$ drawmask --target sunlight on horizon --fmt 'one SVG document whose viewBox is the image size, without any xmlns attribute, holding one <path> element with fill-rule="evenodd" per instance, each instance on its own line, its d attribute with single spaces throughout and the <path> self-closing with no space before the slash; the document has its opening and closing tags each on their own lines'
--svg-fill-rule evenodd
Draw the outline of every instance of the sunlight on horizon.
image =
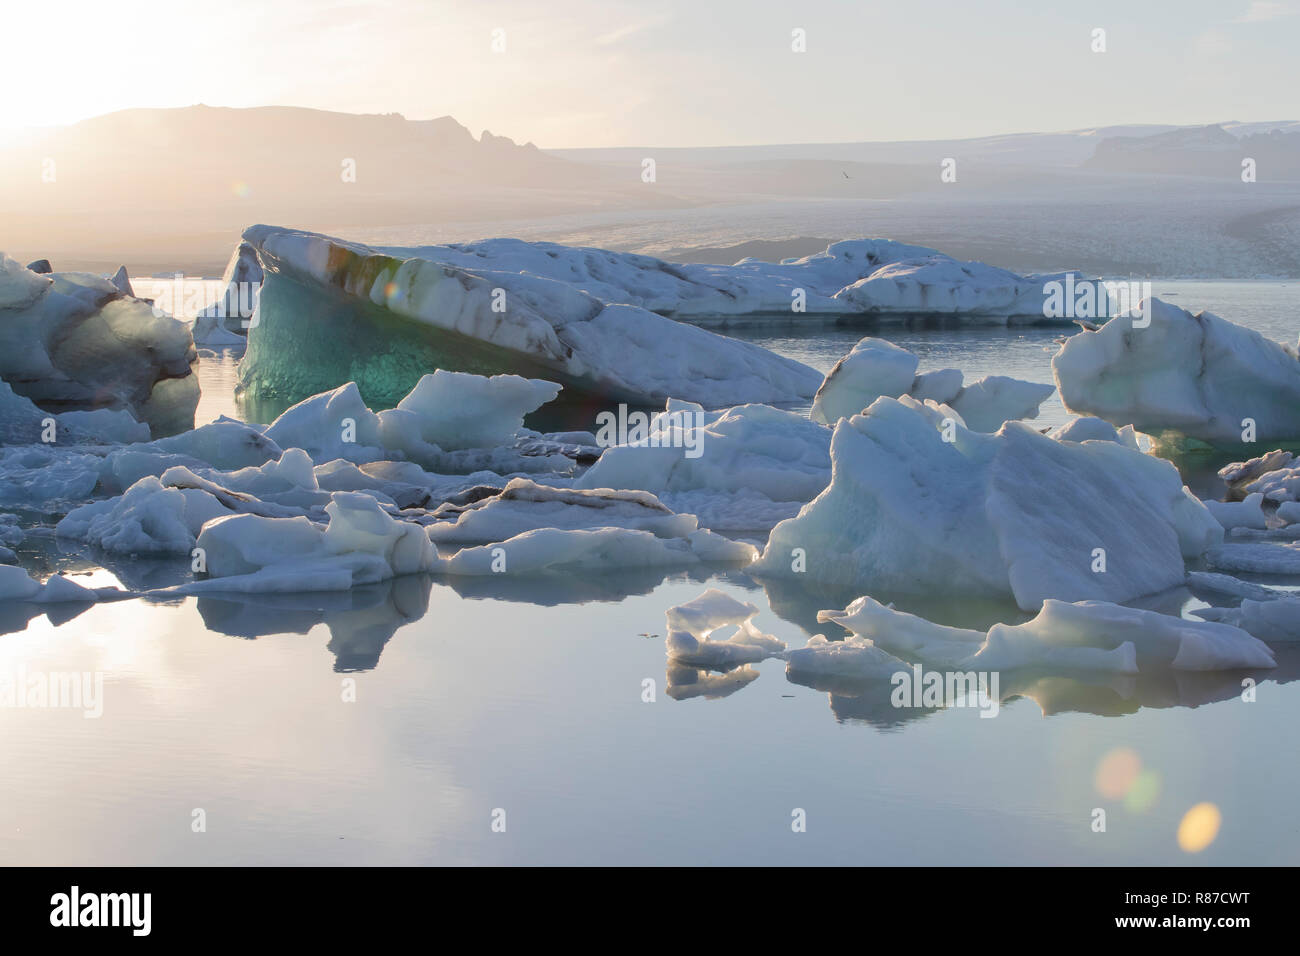
<svg viewBox="0 0 1300 956">
<path fill-rule="evenodd" d="M 1132 123 L 1188 124 L 1295 119 L 1288 66 L 1300 23 L 1289 4 L 1155 3 L 1140 11 L 1110 0 L 1091 5 L 1087 19 L 1041 10 L 1030 16 L 1009 0 L 997 0 L 977 11 L 951 0 L 932 3 L 926 16 L 890 7 L 847 8 L 843 4 L 721 1 L 705 16 L 683 0 L 658 3 L 561 0 L 542 9 L 514 0 L 489 5 L 409 0 L 293 0 L 272 9 L 247 0 L 176 5 L 159 0 L 128 0 L 110 8 L 83 0 L 54 0 L 5 13 L 12 36 L 28 40 L 9 44 L 0 71 L 10 99 L 0 117 L 0 145 L 19 128 L 65 124 L 132 107 L 295 105 L 348 112 L 401 113 L 411 120 L 451 115 L 478 134 L 484 129 L 549 148 L 627 145 L 686 146 L 939 139 Z M 1107 29 L 1106 53 L 1089 50 L 1091 30 Z M 806 31 L 806 52 L 792 50 L 793 30 Z"/>
</svg>

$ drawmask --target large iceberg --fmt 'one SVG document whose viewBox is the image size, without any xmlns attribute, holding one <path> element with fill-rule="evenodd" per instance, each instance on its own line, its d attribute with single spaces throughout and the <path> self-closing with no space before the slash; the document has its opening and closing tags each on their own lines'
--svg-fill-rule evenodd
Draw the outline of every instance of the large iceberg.
<svg viewBox="0 0 1300 956">
<path fill-rule="evenodd" d="M 404 258 L 414 255 L 484 276 L 525 274 L 559 280 L 606 303 L 626 303 L 670 317 L 713 321 L 739 315 L 955 315 L 1044 320 L 1044 284 L 1056 276 L 1023 276 L 978 262 L 960 262 L 933 249 L 877 238 L 855 239 L 832 243 L 823 253 L 774 263 L 748 258 L 734 265 L 678 264 L 643 255 L 498 237 L 480 242 L 384 250 Z"/>
<path fill-rule="evenodd" d="M 159 437 L 192 428 L 199 395 L 198 379 L 194 372 L 198 354 L 186 324 L 156 311 L 148 302 L 135 298 L 111 281 L 85 273 L 36 274 L 0 252 L 0 375 L 18 394 L 53 412 L 102 409 L 125 410 Z"/>
<path fill-rule="evenodd" d="M 811 398 L 821 378 L 815 370 L 751 344 L 735 341 L 626 303 L 627 298 L 602 299 L 561 280 L 513 266 L 502 271 L 448 260 L 439 249 L 375 249 L 307 232 L 256 225 L 243 233 L 266 272 L 240 373 L 240 387 L 250 398 L 286 404 L 352 380 L 369 403 L 391 407 L 427 372 L 437 368 L 478 373 L 509 372 L 561 382 L 570 397 L 657 404 L 672 396 L 716 407 L 743 402 L 791 402 Z"/>
<path fill-rule="evenodd" d="M 899 594 L 936 593 L 1012 596 L 1024 610 L 1037 610 L 1045 599 L 1125 601 L 1183 584 L 1186 558 L 1199 556 L 1223 539 L 1223 528 L 1185 487 L 1174 465 L 1111 441 L 1060 442 L 1013 421 L 992 435 L 972 432 L 945 415 L 940 407 L 907 397 L 878 399 L 865 413 L 837 423 L 831 445 L 832 483 L 794 517 L 775 526 L 754 573 L 799 579 L 827 588 L 874 590 Z"/>
<path fill-rule="evenodd" d="M 994 432 L 1006 421 L 1037 417 L 1040 404 L 1053 394 L 1055 387 L 1002 376 L 990 376 L 964 386 L 962 371 L 955 369 L 943 369 L 917 374 L 919 359 L 915 354 L 883 339 L 866 336 L 838 361 L 817 391 L 810 414 L 811 420 L 832 425 L 840 418 L 858 414 L 880 396 L 895 397 L 906 395 L 948 406 L 960 416 L 967 428 L 983 432 Z"/>
<path fill-rule="evenodd" d="M 1300 361 L 1295 350 L 1205 311 L 1195 315 L 1154 298 L 1132 311 L 1115 317 L 1096 331 L 1086 331 L 1068 338 L 1052 361 L 1054 375 L 1064 404 L 1075 413 L 1098 416 L 1116 425 L 1131 425 L 1148 434 L 1172 433 L 1216 445 L 1234 446 L 1255 441 L 1300 439 Z"/>
</svg>

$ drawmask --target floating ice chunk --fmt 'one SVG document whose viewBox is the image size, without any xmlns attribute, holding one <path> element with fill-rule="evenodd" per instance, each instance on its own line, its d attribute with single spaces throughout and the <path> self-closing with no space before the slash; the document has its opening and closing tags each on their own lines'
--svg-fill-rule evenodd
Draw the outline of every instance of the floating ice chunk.
<svg viewBox="0 0 1300 956">
<path fill-rule="evenodd" d="M 714 587 L 691 601 L 671 608 L 666 612 L 667 624 L 666 649 L 671 661 L 716 669 L 757 662 L 784 652 L 787 644 L 759 631 L 750 619 L 759 612 L 753 604 L 737 601 Z M 726 626 L 735 626 L 734 632 L 726 638 L 713 639 L 714 632 Z"/>
<path fill-rule="evenodd" d="M 962 390 L 964 377 L 960 369 L 941 369 L 918 374 L 910 389 L 910 395 L 920 401 L 933 401 L 938 404 L 950 404 Z M 850 414 L 857 414 L 871 402 L 866 402 L 861 408 L 855 410 Z"/>
<path fill-rule="evenodd" d="M 121 266 L 117 271 L 108 281 L 122 293 L 127 296 L 134 296 L 134 291 L 131 285 L 130 279 L 125 266 Z"/>
<path fill-rule="evenodd" d="M 36 603 L 94 603 L 99 597 L 95 591 L 84 587 L 61 575 L 55 574 L 47 579 L 38 596 L 34 599 Z"/>
<path fill-rule="evenodd" d="M 604 301 L 566 281 L 531 272 L 510 261 L 497 271 L 476 255 L 460 256 L 446 247 L 380 250 L 296 230 L 254 225 L 243 234 L 267 270 L 240 375 L 241 388 L 253 396 L 293 400 L 352 379 L 367 399 L 381 405 L 397 401 L 428 368 L 520 373 L 555 380 L 570 390 L 620 401 L 651 403 L 674 395 L 716 407 L 747 401 L 794 401 L 812 396 L 820 376 L 808 367 L 748 343 L 734 341 L 629 304 L 626 293 Z"/>
<path fill-rule="evenodd" d="M 754 573 L 780 577 L 793 576 L 792 555 L 804 554 L 807 576 L 828 588 L 861 588 L 904 594 L 934 592 L 1010 595 L 1026 610 L 1036 610 L 1046 598 L 1127 600 L 1184 583 L 1184 557 L 1195 557 L 1222 541 L 1223 529 L 1185 487 L 1172 464 L 1111 442 L 1057 442 L 1016 421 L 990 436 L 955 426 L 954 441 L 945 441 L 943 412 L 905 396 L 901 399 L 880 398 L 862 415 L 838 422 L 831 447 L 833 474 L 830 486 L 795 517 L 776 526 Z"/>
<path fill-rule="evenodd" d="M 85 542 L 112 552 L 128 554 L 189 554 L 205 521 L 232 513 L 209 493 L 199 489 L 184 490 L 166 487 L 157 477 L 141 478 L 120 497 L 93 502 L 72 511 L 55 526 L 59 536 Z"/>
<path fill-rule="evenodd" d="M 1018 625 L 995 624 L 989 631 L 986 645 L 967 663 L 992 670 L 1031 666 L 1108 670 L 1132 673 L 1139 669 L 1212 670 L 1242 668 L 1272 668 L 1276 665 L 1269 647 L 1240 628 L 1209 622 L 1197 622 L 1152 611 L 1093 601 L 1075 603 L 1047 600 L 1034 620 Z"/>
<path fill-rule="evenodd" d="M 1205 311 L 1196 315 L 1152 298 L 1150 304 L 1150 324 L 1144 327 L 1141 308 L 1112 319 L 1097 331 L 1086 331 L 1069 338 L 1053 358 L 1053 371 L 1065 405 L 1072 412 L 1097 415 L 1117 425 L 1131 425 L 1147 433 L 1173 432 L 1202 441 L 1232 446 L 1244 442 L 1248 419 L 1254 430 L 1253 440 L 1300 438 L 1300 362 L 1295 351 Z"/>
<path fill-rule="evenodd" d="M 530 574 L 558 570 L 570 571 L 633 568 L 691 567 L 703 562 L 745 565 L 752 561 L 758 552 L 752 545 L 733 541 L 704 530 L 697 530 L 683 537 L 661 538 L 647 531 L 607 527 L 588 530 L 535 529 L 495 544 L 466 548 L 439 562 L 439 570 L 452 575 L 484 575 L 497 573 Z"/>
<path fill-rule="evenodd" d="M 1226 530 L 1241 528 L 1266 529 L 1268 524 L 1267 518 L 1262 509 L 1264 495 L 1258 492 L 1249 494 L 1243 501 L 1234 502 L 1204 501 L 1206 508 Z"/>
<path fill-rule="evenodd" d="M 1023 276 L 979 262 L 962 262 L 934 252 L 929 256 L 908 258 L 884 266 L 866 277 L 845 287 L 836 296 L 856 311 L 874 312 L 1031 317 L 1039 321 L 1044 319 L 1044 283 L 1054 276 Z"/>
<path fill-rule="evenodd" d="M 1285 544 L 1261 543 L 1227 543 L 1210 549 L 1205 556 L 1209 566 L 1223 571 L 1280 574 L 1300 574 L 1300 548 Z"/>
<path fill-rule="evenodd" d="M 821 610 L 817 615 L 818 622 L 834 622 L 857 635 L 909 659 L 915 658 L 939 666 L 956 665 L 968 659 L 985 642 L 986 632 L 935 624 L 920 617 L 885 606 L 865 594 L 852 602 L 843 611 Z"/>
<path fill-rule="evenodd" d="M 57 273 L 39 277 L 8 257 L 0 256 L 0 376 L 20 394 L 43 406 L 63 410 L 107 408 L 125 409 L 158 436 L 191 428 L 199 391 L 194 371 L 197 354 L 188 328 L 181 322 L 156 312 L 148 302 L 132 297 L 107 280 L 83 273 Z"/>
<path fill-rule="evenodd" d="M 53 281 L 49 276 L 36 273 L 29 268 L 25 268 L 10 256 L 0 252 L 0 309 L 13 309 L 26 308 L 34 303 L 48 292 Z"/>
<path fill-rule="evenodd" d="M 1040 405 L 1055 391 L 1053 386 L 1027 382 L 1003 376 L 991 376 L 963 387 L 960 370 L 948 369 L 916 375 L 919 360 L 914 354 L 882 339 L 865 337 L 835 365 L 818 390 L 810 415 L 811 420 L 832 425 L 840 418 L 859 414 L 880 396 L 895 398 L 905 395 L 950 406 L 968 429 L 985 432 L 996 431 L 1005 421 L 1037 417 Z"/>
<path fill-rule="evenodd" d="M 437 552 L 420 525 L 393 520 L 373 497 L 361 493 L 335 492 L 325 510 L 329 520 L 324 529 L 304 517 L 268 518 L 246 514 L 229 516 L 205 523 L 196 545 L 206 554 L 208 579 L 183 586 L 185 593 L 228 590 L 241 591 L 304 591 L 339 590 L 434 568 Z"/>
<path fill-rule="evenodd" d="M 32 601 L 40 594 L 42 587 L 39 582 L 31 578 L 27 571 L 20 567 L 9 565 L 0 565 L 0 600 L 7 601 Z"/>
<path fill-rule="evenodd" d="M 54 414 L 38 408 L 30 399 L 15 393 L 9 383 L 0 380 L 0 442 L 7 445 L 40 444 L 65 446 L 142 441 L 147 441 L 150 434 L 148 426 L 139 422 L 127 411 L 102 408 L 91 410 L 76 410 Z"/>
<path fill-rule="evenodd" d="M 355 382 L 348 382 L 332 390 L 304 399 L 281 414 L 264 432 L 264 436 L 281 448 L 295 447 L 305 450 L 313 460 L 322 461 L 340 458 L 355 462 L 373 461 L 381 457 L 381 434 L 378 416 L 366 406 Z"/>
<path fill-rule="evenodd" d="M 153 442 L 149 448 L 168 454 L 185 455 L 224 470 L 255 466 L 280 457 L 281 447 L 263 433 L 260 427 L 227 418 L 219 419 L 184 433 Z"/>
<path fill-rule="evenodd" d="M 1279 505 L 1274 515 L 1287 525 L 1300 523 L 1300 501 L 1285 501 Z"/>
<path fill-rule="evenodd" d="M 222 277 L 222 292 L 217 301 L 197 314 L 193 326 L 194 342 L 208 345 L 244 345 L 246 341 L 246 330 L 253 320 L 263 279 L 263 271 L 252 246 L 241 241 L 233 252 Z"/>
<path fill-rule="evenodd" d="M 915 354 L 883 339 L 867 337 L 859 341 L 850 352 L 841 358 L 826 377 L 816 394 L 810 415 L 812 420 L 824 424 L 832 424 L 840 418 L 858 414 L 881 395 L 895 397 L 910 393 L 917 378 L 916 373 L 919 360 Z"/>
<path fill-rule="evenodd" d="M 1300 596 L 1290 596 L 1267 600 L 1244 599 L 1237 608 L 1212 607 L 1193 610 L 1195 614 L 1207 620 L 1237 627 L 1264 641 L 1287 642 L 1300 640 Z"/>
<path fill-rule="evenodd" d="M 574 487 L 633 489 L 653 492 L 665 504 L 677 512 L 695 514 L 703 527 L 733 530 L 766 530 L 823 490 L 830 478 L 830 430 L 798 414 L 762 405 L 737 406 L 720 413 L 706 413 L 670 403 L 665 413 L 652 419 L 646 440 L 606 449 L 600 460 L 574 482 Z"/>
<path fill-rule="evenodd" d="M 1040 405 L 1055 392 L 1054 386 L 1024 381 L 1004 376 L 989 376 L 965 386 L 948 405 L 961 416 L 966 428 L 981 432 L 994 432 L 1006 421 L 1037 418 Z"/>
<path fill-rule="evenodd" d="M 556 383 L 510 375 L 482 376 L 440 369 L 421 378 L 395 409 L 378 413 L 385 448 L 397 450 L 426 443 L 444 451 L 490 447 L 511 443 L 521 430 L 524 416 L 556 398 L 561 388 Z"/>
<path fill-rule="evenodd" d="M 428 534 L 436 544 L 498 542 L 537 528 L 556 528 L 567 530 L 615 527 L 644 530 L 663 538 L 684 537 L 698 529 L 695 516 L 675 514 L 650 493 L 639 491 L 618 491 L 607 489 L 579 490 L 559 489 L 538 484 L 526 478 L 513 478 L 499 494 L 462 505 L 442 505 L 435 513 L 435 518 L 448 519 L 428 526 Z"/>
<path fill-rule="evenodd" d="M 1065 424 L 1049 432 L 1049 437 L 1059 441 L 1071 441 L 1078 442 L 1096 440 L 1119 442 L 1121 437 L 1114 426 L 1100 418 L 1088 416 L 1074 418 Z"/>
<path fill-rule="evenodd" d="M 84 501 L 90 497 L 99 481 L 99 470 L 103 461 L 99 456 L 46 445 L 0 447 L 0 503 L 22 506 L 35 509 L 64 502 Z"/>
<path fill-rule="evenodd" d="M 788 650 L 785 654 L 788 674 L 827 677 L 839 677 L 860 680 L 890 680 L 896 673 L 908 671 L 908 664 L 864 638 L 851 636 L 839 641 L 830 641 L 823 635 L 817 634 L 810 638 L 806 647 Z"/>
<path fill-rule="evenodd" d="M 1270 600 L 1286 596 L 1289 592 L 1256 584 L 1225 574 L 1210 572 L 1189 572 L 1187 583 L 1190 588 L 1238 597 L 1260 600 Z"/>
<path fill-rule="evenodd" d="M 1240 462 L 1233 462 L 1219 469 L 1218 475 L 1228 486 L 1227 500 L 1238 500 L 1245 495 L 1247 486 L 1260 477 L 1272 472 L 1287 468 L 1292 463 L 1294 456 L 1292 452 L 1276 449 L 1261 456 Z"/>
<path fill-rule="evenodd" d="M 1245 485 L 1245 491 L 1260 494 L 1269 501 L 1282 502 L 1294 502 L 1300 499 L 1300 464 L 1288 467 L 1267 472 Z"/>
</svg>

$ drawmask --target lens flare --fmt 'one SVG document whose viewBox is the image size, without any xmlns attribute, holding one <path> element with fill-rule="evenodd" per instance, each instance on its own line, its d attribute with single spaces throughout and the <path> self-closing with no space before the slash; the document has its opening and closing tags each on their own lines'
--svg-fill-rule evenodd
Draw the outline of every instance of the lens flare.
<svg viewBox="0 0 1300 956">
<path fill-rule="evenodd" d="M 1221 823 L 1221 812 L 1215 804 L 1208 802 L 1202 802 L 1188 810 L 1178 827 L 1177 838 L 1180 848 L 1189 853 L 1197 853 L 1208 847 L 1216 839 Z"/>
<path fill-rule="evenodd" d="M 1095 785 L 1098 792 L 1104 797 L 1111 799 L 1120 799 L 1126 795 L 1137 779 L 1141 770 L 1141 761 L 1136 752 L 1129 748 L 1121 747 L 1113 750 L 1106 754 L 1099 763 L 1095 777 Z"/>
</svg>

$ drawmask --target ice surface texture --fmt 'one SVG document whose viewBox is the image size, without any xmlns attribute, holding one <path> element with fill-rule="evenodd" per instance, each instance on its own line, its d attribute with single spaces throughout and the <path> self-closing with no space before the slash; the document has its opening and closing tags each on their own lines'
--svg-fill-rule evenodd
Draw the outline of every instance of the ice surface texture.
<svg viewBox="0 0 1300 956">
<path fill-rule="evenodd" d="M 832 483 L 796 516 L 776 526 L 755 572 L 835 587 L 902 593 L 1012 596 L 1024 610 L 1037 610 L 1045 599 L 1123 601 L 1176 586 L 1184 581 L 1184 557 L 1196 557 L 1223 540 L 1223 528 L 1185 487 L 1174 466 L 1113 441 L 1059 442 L 1015 421 L 990 436 L 955 426 L 954 441 L 944 441 L 945 417 L 941 407 L 907 398 L 879 398 L 864 414 L 838 422 L 831 445 Z"/>
<path fill-rule="evenodd" d="M 1033 383 L 1003 376 L 991 376 L 963 386 L 963 373 L 956 369 L 943 369 L 917 374 L 919 359 L 911 352 L 882 339 L 866 336 L 850 352 L 839 360 L 818 389 L 810 415 L 811 420 L 832 425 L 840 418 L 858 414 L 880 396 L 897 397 L 904 395 L 949 406 L 970 430 L 994 432 L 1006 421 L 1037 417 L 1040 404 L 1053 394 L 1055 386 Z"/>
<path fill-rule="evenodd" d="M 439 249 L 377 250 L 315 234 L 255 225 L 243 234 L 267 271 L 240 372 L 240 387 L 254 398 L 291 402 L 353 380 L 368 403 L 390 407 L 427 371 L 439 368 L 484 374 L 510 372 L 558 381 L 570 392 L 635 403 L 660 403 L 673 396 L 716 407 L 749 401 L 788 402 L 811 398 L 821 376 L 806 366 L 753 345 L 735 341 L 617 300 L 608 302 L 548 275 L 521 271 L 517 264 L 505 271 L 467 267 L 439 258 Z"/>
<path fill-rule="evenodd" d="M 1143 327 L 1141 309 L 1113 318 L 1097 331 L 1085 331 L 1068 339 L 1053 359 L 1053 372 L 1065 406 L 1076 413 L 1098 416 L 1116 425 L 1129 425 L 1148 433 L 1172 432 L 1215 445 L 1234 446 L 1247 441 L 1300 440 L 1300 363 L 1295 350 L 1207 312 L 1193 314 L 1153 298 L 1150 302 L 1150 325 Z M 1254 438 L 1244 438 L 1247 420 L 1253 422 Z"/>
<path fill-rule="evenodd" d="M 16 392 L 51 412 L 104 409 L 126 410 L 157 437 L 192 428 L 199 395 L 198 380 L 193 371 L 198 354 L 186 324 L 155 312 L 151 304 L 133 297 L 110 281 L 85 273 L 35 274 L 0 252 L 0 375 Z"/>
</svg>

